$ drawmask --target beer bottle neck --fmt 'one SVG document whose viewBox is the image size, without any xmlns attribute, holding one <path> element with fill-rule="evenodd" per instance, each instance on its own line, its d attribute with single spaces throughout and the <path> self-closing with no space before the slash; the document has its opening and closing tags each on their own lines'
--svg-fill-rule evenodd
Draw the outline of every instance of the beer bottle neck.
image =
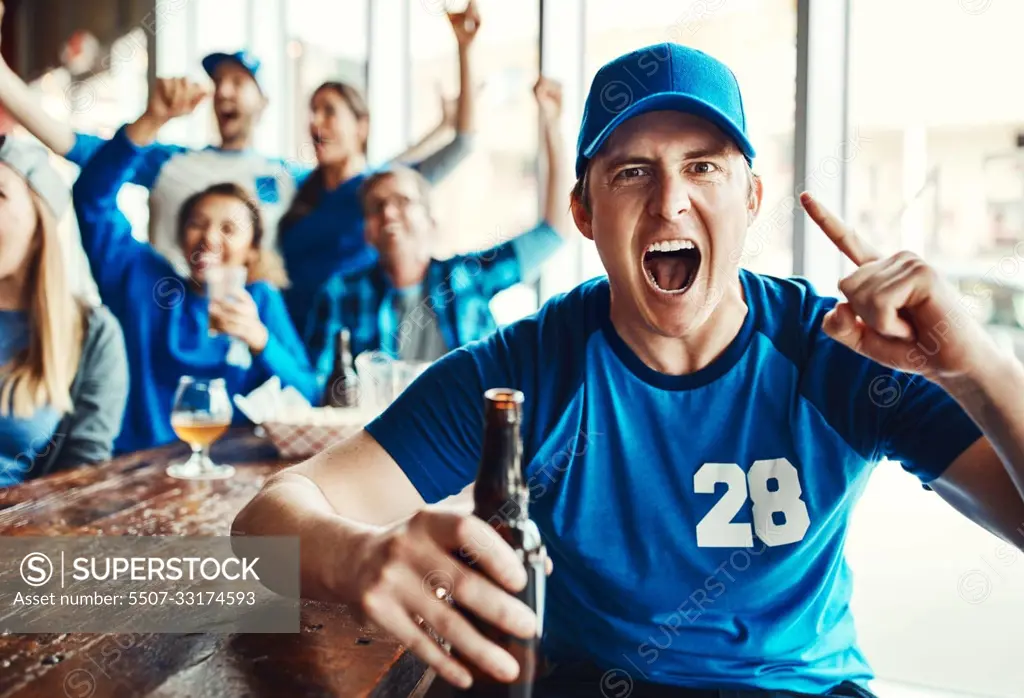
<svg viewBox="0 0 1024 698">
<path fill-rule="evenodd" d="M 527 519 L 529 494 L 523 478 L 521 446 L 518 421 L 501 414 L 496 415 L 490 414 L 487 419 L 484 434 L 484 446 L 474 493 L 477 514 L 485 518 L 497 515 L 501 520 L 509 522 Z"/>
<path fill-rule="evenodd" d="M 336 359 L 344 365 L 349 367 L 352 363 L 352 359 L 350 345 L 350 340 L 348 332 L 343 330 L 338 335 L 336 351 Z"/>
</svg>

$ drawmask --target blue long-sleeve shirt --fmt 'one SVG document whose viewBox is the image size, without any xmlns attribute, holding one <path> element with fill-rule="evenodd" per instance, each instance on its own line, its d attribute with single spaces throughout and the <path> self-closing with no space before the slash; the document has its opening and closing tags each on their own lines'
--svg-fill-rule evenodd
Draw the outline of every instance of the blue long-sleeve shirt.
<svg viewBox="0 0 1024 698">
<path fill-rule="evenodd" d="M 129 397 L 122 431 L 114 445 L 118 454 L 172 442 L 176 439 L 169 422 L 179 377 L 224 378 L 230 394 L 247 393 L 275 374 L 315 403 L 319 398 L 316 379 L 279 292 L 268 283 L 258 282 L 247 286 L 269 335 L 266 347 L 245 369 L 226 363 L 229 338 L 208 336 L 208 299 L 197 291 L 193 282 L 177 274 L 171 264 L 148 245 L 133 239 L 129 222 L 118 208 L 116 198 L 121 186 L 132 179 L 136 168 L 146 159 L 146 149 L 135 146 L 122 129 L 92 155 L 73 187 L 73 196 L 83 244 L 101 297 L 123 326 L 130 373 Z"/>
</svg>

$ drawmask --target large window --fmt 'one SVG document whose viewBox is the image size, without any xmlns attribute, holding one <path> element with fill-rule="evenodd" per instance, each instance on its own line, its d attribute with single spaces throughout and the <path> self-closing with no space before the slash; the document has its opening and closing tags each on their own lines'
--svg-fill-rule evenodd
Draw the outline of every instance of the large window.
<svg viewBox="0 0 1024 698">
<path fill-rule="evenodd" d="M 538 221 L 537 163 L 538 147 L 538 118 L 532 88 L 538 74 L 539 1 L 479 0 L 482 27 L 472 48 L 477 95 L 475 150 L 451 176 L 436 186 L 433 199 L 440 231 L 436 254 L 442 256 L 490 247 L 523 231 Z M 411 35 L 411 120 L 413 141 L 434 128 L 441 117 L 441 93 L 452 99 L 458 92 L 457 42 L 444 11 L 446 7 L 461 9 L 464 2 L 430 2 L 409 0 Z M 500 321 L 509 321 L 535 310 L 537 301 L 531 289 L 519 286 L 496 299 L 493 309 Z"/>
<path fill-rule="evenodd" d="M 1024 92 L 1013 87 L 1014 68 L 1024 62 L 1024 46 L 1017 35 L 1024 20 L 1024 4 L 994 0 L 960 0 L 956 2 L 851 0 L 849 133 L 859 146 L 848 162 L 848 218 L 885 253 L 905 248 L 920 252 L 963 288 L 968 304 L 1002 341 L 1022 346 L 1024 300 L 1021 293 L 1024 262 Z M 850 558 L 857 581 L 854 603 L 863 646 L 879 674 L 887 679 L 976 696 L 1019 696 L 1024 685 L 1024 672 L 1018 649 L 1024 640 L 1024 596 L 1024 563 L 1019 552 L 970 523 L 892 463 L 883 463 L 870 483 L 851 532 Z"/>
<path fill-rule="evenodd" d="M 268 154 L 297 159 L 309 165 L 314 164 L 308 136 L 308 103 L 311 92 L 322 82 L 329 79 L 349 82 L 365 90 L 367 47 L 367 0 L 193 0 L 158 15 L 157 70 L 159 76 L 185 75 L 201 81 L 208 80 L 199 62 L 204 56 L 214 51 L 233 52 L 247 48 L 261 60 L 261 81 L 270 100 L 257 131 L 255 148 Z M 166 139 L 201 147 L 218 143 L 219 137 L 212 111 L 212 101 L 208 100 L 192 117 L 170 123 L 160 135 Z"/>
<path fill-rule="evenodd" d="M 742 88 L 751 141 L 758 153 L 753 166 L 764 182 L 764 196 L 760 218 L 749 234 L 742 265 L 753 270 L 787 276 L 792 270 L 792 219 L 795 214 L 792 164 L 796 57 L 796 12 L 793 0 L 712 0 L 690 3 L 665 0 L 629 4 L 628 9 L 619 0 L 588 0 L 585 4 L 586 30 L 586 80 L 588 85 L 601 65 L 621 54 L 651 44 L 672 41 L 703 50 L 726 63 L 735 72 Z M 603 272 L 592 245 L 585 247 L 587 276 Z"/>
<path fill-rule="evenodd" d="M 355 86 L 366 94 L 366 65 L 368 53 L 368 0 L 285 0 L 287 4 L 287 42 L 285 46 L 286 73 L 291 79 L 287 106 L 288 112 L 282 116 L 288 126 L 289 138 L 284 151 L 310 166 L 316 166 L 309 134 L 309 100 L 314 90 L 325 81 L 341 81 Z"/>
<path fill-rule="evenodd" d="M 908 248 L 928 256 L 972 297 L 971 307 L 1001 341 L 1024 355 L 1024 244 L 1024 186 L 1024 94 L 1007 83 L 1007 70 L 1024 60 L 1024 45 L 1018 39 L 1015 29 L 1024 18 L 1024 7 L 1019 3 L 967 0 L 936 5 L 917 0 L 891 6 L 879 0 L 854 0 L 852 18 L 851 125 L 863 143 L 862 151 L 850 164 L 851 214 L 859 228 L 886 250 Z M 883 45 L 901 45 L 905 48 L 887 57 L 876 48 Z M 912 31 L 927 16 L 927 32 Z M 949 50 L 953 46 L 964 47 L 964 52 Z M 884 12 L 885 22 L 876 20 Z"/>
</svg>

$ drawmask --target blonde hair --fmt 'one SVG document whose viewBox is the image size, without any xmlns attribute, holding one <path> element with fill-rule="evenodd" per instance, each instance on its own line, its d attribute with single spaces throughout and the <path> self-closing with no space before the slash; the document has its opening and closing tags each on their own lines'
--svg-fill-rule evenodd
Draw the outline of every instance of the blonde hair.
<svg viewBox="0 0 1024 698">
<path fill-rule="evenodd" d="M 31 253 L 27 265 L 28 273 L 24 291 L 28 307 L 29 329 L 28 346 L 0 368 L 0 415 L 27 419 L 39 408 L 47 405 L 64 414 L 72 410 L 70 390 L 80 359 L 85 328 L 85 309 L 72 293 L 66 272 L 56 221 L 48 208 L 34 191 L 29 190 L 36 212 L 35 251 Z"/>
</svg>

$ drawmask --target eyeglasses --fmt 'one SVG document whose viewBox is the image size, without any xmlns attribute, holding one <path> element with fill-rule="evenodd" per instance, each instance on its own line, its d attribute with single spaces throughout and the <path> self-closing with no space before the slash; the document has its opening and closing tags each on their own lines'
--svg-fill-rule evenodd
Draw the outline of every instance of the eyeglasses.
<svg viewBox="0 0 1024 698">
<path fill-rule="evenodd" d="M 404 195 L 398 194 L 392 196 L 380 199 L 373 199 L 367 200 L 365 207 L 366 214 L 370 216 L 381 215 L 389 205 L 394 205 L 397 210 L 404 211 L 415 205 L 421 205 L 422 201 L 418 199 L 412 199 Z"/>
</svg>

